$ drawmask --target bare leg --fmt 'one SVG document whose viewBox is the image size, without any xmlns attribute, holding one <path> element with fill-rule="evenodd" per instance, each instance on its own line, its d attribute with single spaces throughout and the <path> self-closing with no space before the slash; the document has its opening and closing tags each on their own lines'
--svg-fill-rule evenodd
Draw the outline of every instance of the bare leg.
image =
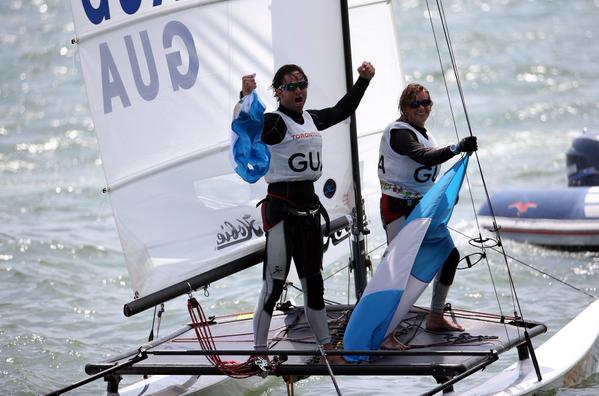
<svg viewBox="0 0 599 396">
<path fill-rule="evenodd" d="M 465 328 L 452 320 L 447 319 L 443 314 L 443 310 L 450 286 L 445 285 L 439 280 L 440 272 L 435 279 L 433 285 L 433 293 L 431 303 L 431 312 L 428 316 L 426 322 L 426 329 L 433 331 L 464 331 Z"/>
</svg>

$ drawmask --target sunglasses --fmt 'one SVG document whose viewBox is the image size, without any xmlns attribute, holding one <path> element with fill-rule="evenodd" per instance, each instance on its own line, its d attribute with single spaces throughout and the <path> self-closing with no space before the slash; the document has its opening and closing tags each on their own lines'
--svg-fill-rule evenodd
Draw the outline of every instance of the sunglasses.
<svg viewBox="0 0 599 396">
<path fill-rule="evenodd" d="M 283 84 L 278 88 L 287 91 L 294 91 L 298 88 L 301 90 L 306 89 L 308 86 L 308 82 L 304 80 L 305 81 L 294 82 Z"/>
<path fill-rule="evenodd" d="M 411 108 L 416 109 L 422 105 L 422 106 L 427 107 L 432 105 L 433 103 L 433 101 L 429 99 L 425 99 L 423 100 L 416 100 L 412 101 L 409 105 Z"/>
</svg>

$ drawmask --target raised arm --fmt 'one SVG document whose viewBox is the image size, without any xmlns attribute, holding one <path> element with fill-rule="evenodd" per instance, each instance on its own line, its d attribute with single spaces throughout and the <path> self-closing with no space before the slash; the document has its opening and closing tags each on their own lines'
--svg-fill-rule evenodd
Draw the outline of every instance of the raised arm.
<svg viewBox="0 0 599 396">
<path fill-rule="evenodd" d="M 335 106 L 319 110 L 308 110 L 312 116 L 318 130 L 323 130 L 334 125 L 350 116 L 357 108 L 371 80 L 375 74 L 375 68 L 370 62 L 363 62 L 357 70 L 359 77 L 348 93 L 343 97 L 339 101 Z"/>
</svg>

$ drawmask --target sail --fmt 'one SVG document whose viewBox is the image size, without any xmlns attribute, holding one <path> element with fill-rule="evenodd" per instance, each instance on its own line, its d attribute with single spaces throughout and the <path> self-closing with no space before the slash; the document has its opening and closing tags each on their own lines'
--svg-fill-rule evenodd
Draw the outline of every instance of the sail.
<svg viewBox="0 0 599 396">
<path fill-rule="evenodd" d="M 395 25 L 397 11 L 395 2 L 355 0 L 349 2 L 352 56 L 353 64 L 358 65 L 365 60 L 371 61 L 376 69 L 376 74 L 369 85 L 367 93 L 356 112 L 361 178 L 361 187 L 370 230 L 383 230 L 380 221 L 379 208 L 380 188 L 377 171 L 380 136 L 386 125 L 398 117 L 398 106 L 399 98 L 405 84 L 403 66 L 400 61 L 398 30 Z"/>
<path fill-rule="evenodd" d="M 241 75 L 256 72 L 260 97 L 272 107 L 272 100 L 267 88 L 273 72 L 270 2 L 265 0 L 203 1 L 121 2 L 117 0 L 95 2 L 71 0 L 79 45 L 79 54 L 114 216 L 135 296 L 143 296 L 257 250 L 263 245 L 263 232 L 256 202 L 265 195 L 265 183 L 250 185 L 235 175 L 229 157 L 230 127 L 233 107 L 238 99 Z"/>
<path fill-rule="evenodd" d="M 370 61 L 376 69 L 376 75 L 373 79 L 368 89 L 368 95 L 361 103 L 356 112 L 358 134 L 360 137 L 377 132 L 382 132 L 387 124 L 398 117 L 398 106 L 399 98 L 404 86 L 404 72 L 399 56 L 399 39 L 394 17 L 396 10 L 392 2 L 376 0 L 355 0 L 349 1 L 352 60 L 355 68 L 365 60 Z M 375 138 L 377 152 L 379 140 Z M 362 145 L 359 149 L 362 153 Z"/>
<path fill-rule="evenodd" d="M 256 203 L 265 196 L 265 183 L 261 180 L 254 184 L 247 183 L 236 174 L 230 158 L 230 145 L 232 110 L 238 98 L 242 74 L 256 73 L 259 95 L 269 111 L 277 107 L 268 86 L 275 70 L 284 63 L 300 64 L 310 77 L 311 85 L 307 108 L 320 108 L 334 105 L 347 91 L 345 80 L 340 1 L 303 1 L 299 11 L 293 1 L 245 0 L 228 1 L 166 0 L 159 2 L 138 2 L 71 0 L 80 59 L 115 221 L 135 296 L 142 297 L 216 268 L 264 248 L 264 233 Z M 349 215 L 353 207 L 353 189 L 348 120 L 324 132 L 323 175 L 315 187 L 332 218 Z"/>
<path fill-rule="evenodd" d="M 440 269 L 454 247 L 447 225 L 458 197 L 465 174 L 469 157 L 465 156 L 444 175 L 422 199 L 410 215 L 405 226 L 390 243 L 372 279 L 352 314 L 344 336 L 344 348 L 348 350 L 375 350 L 379 348 L 386 337 L 393 332 L 413 304 Z M 347 360 L 366 360 L 367 356 L 347 356 Z"/>
<path fill-rule="evenodd" d="M 275 69 L 285 64 L 299 64 L 309 78 L 310 86 L 305 109 L 319 109 L 332 106 L 347 92 L 340 1 L 305 0 L 298 9 L 296 0 L 278 0 L 272 2 L 272 44 Z M 350 213 L 354 201 L 353 179 L 351 169 L 350 120 L 345 121 L 323 131 L 322 156 L 323 175 L 315 184 L 315 189 L 332 219 Z"/>
</svg>

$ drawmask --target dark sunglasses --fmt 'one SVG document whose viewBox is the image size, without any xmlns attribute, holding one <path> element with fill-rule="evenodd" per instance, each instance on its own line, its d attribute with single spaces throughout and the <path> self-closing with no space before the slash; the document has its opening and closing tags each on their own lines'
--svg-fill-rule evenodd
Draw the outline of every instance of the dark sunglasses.
<svg viewBox="0 0 599 396">
<path fill-rule="evenodd" d="M 301 90 L 305 89 L 309 86 L 307 81 L 300 81 L 298 82 L 294 82 L 290 83 L 282 84 L 279 88 L 286 91 L 294 91 L 298 88 Z"/>
<path fill-rule="evenodd" d="M 416 109 L 422 105 L 422 106 L 427 107 L 432 105 L 433 103 L 433 101 L 429 99 L 425 99 L 423 100 L 416 100 L 412 101 L 409 105 L 411 108 Z"/>
</svg>

